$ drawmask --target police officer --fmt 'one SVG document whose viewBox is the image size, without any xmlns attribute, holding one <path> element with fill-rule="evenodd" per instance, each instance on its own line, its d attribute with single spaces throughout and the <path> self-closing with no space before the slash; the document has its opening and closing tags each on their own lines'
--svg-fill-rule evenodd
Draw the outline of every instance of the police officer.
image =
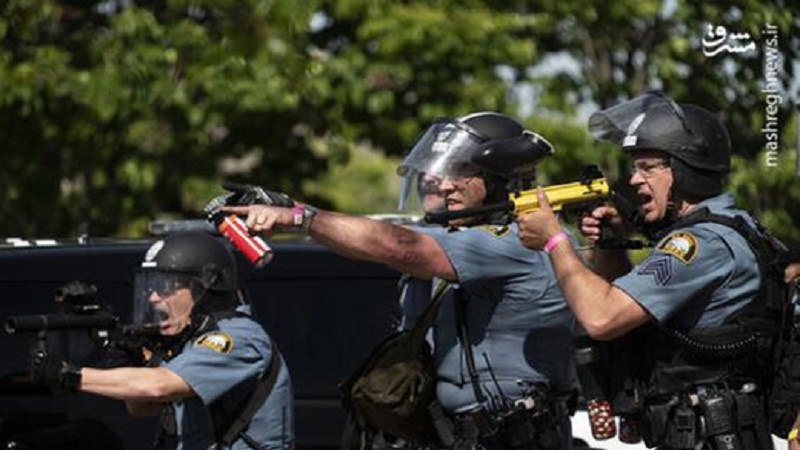
<svg viewBox="0 0 800 450">
<path fill-rule="evenodd" d="M 319 242 L 345 256 L 379 262 L 420 279 L 442 278 L 455 286 L 444 299 L 434 326 L 434 357 L 438 372 L 437 397 L 448 418 L 446 426 L 455 435 L 452 443 L 439 426 L 440 438 L 446 445 L 497 448 L 568 448 L 570 439 L 569 422 L 564 402 L 574 383 L 570 348 L 573 320 L 558 288 L 546 255 L 523 248 L 515 236 L 515 225 L 504 225 L 500 216 L 488 214 L 450 222 L 451 232 L 427 232 L 304 206 L 291 209 L 255 205 L 225 209 L 246 216 L 248 226 L 258 232 L 269 232 L 277 228 L 301 228 Z M 540 135 L 526 130 L 515 120 L 499 113 L 481 112 L 455 119 L 436 121 L 421 137 L 397 171 L 409 181 L 424 173 L 442 179 L 438 187 L 449 211 L 508 200 L 506 186 L 511 171 L 502 174 L 479 170 L 476 161 L 482 161 L 482 167 L 507 166 L 513 170 L 528 169 L 553 149 Z M 416 182 L 407 182 L 402 198 L 416 191 Z"/>
<path fill-rule="evenodd" d="M 420 279 L 408 276 L 402 276 L 401 283 L 400 304 L 402 313 L 400 329 L 409 330 L 415 322 L 422 314 L 434 291 L 434 285 L 431 280 Z M 417 188 L 421 211 L 426 214 L 445 210 L 445 201 L 439 189 L 442 180 L 430 174 L 420 173 L 417 177 Z M 410 206 L 402 203 L 398 206 L 401 211 L 408 209 Z M 431 233 L 436 231 L 429 230 L 426 232 Z"/>
<path fill-rule="evenodd" d="M 614 393 L 616 412 L 633 420 L 649 447 L 684 449 L 772 449 L 764 389 L 770 364 L 769 340 L 756 339 L 776 332 L 771 298 L 765 298 L 763 287 L 772 282 L 764 261 L 768 239 L 746 212 L 734 208 L 732 196 L 723 193 L 723 183 L 730 166 L 730 144 L 727 130 L 711 112 L 692 104 L 677 104 L 659 93 L 649 93 L 590 117 L 590 128 L 597 136 L 617 142 L 634 159 L 630 181 L 640 201 L 639 217 L 645 232 L 658 242 L 653 253 L 627 273 L 610 282 L 597 275 L 579 261 L 572 247 L 564 240 L 562 228 L 540 189 L 541 209 L 518 219 L 520 240 L 531 249 L 547 249 L 560 284 L 572 310 L 589 335 L 598 340 L 614 340 L 627 335 L 633 363 L 612 374 L 619 389 Z M 581 232 L 592 241 L 599 240 L 601 223 L 621 224 L 616 209 L 602 206 L 581 222 Z M 599 250 L 595 256 L 595 265 L 608 266 L 609 258 L 623 258 L 623 254 Z"/>
<path fill-rule="evenodd" d="M 134 321 L 144 329 L 153 330 L 159 335 L 151 346 L 154 354 L 149 367 L 123 367 L 110 369 L 78 368 L 59 363 L 55 372 L 34 374 L 36 378 L 58 388 L 94 394 L 124 400 L 131 414 L 141 416 L 161 414 L 161 427 L 156 440 L 156 448 L 194 449 L 223 448 L 237 449 L 293 449 L 293 430 L 292 391 L 288 370 L 273 341 L 250 315 L 250 307 L 241 301 L 236 260 L 225 243 L 205 232 L 184 232 L 174 234 L 156 242 L 148 249 L 135 281 Z"/>
</svg>

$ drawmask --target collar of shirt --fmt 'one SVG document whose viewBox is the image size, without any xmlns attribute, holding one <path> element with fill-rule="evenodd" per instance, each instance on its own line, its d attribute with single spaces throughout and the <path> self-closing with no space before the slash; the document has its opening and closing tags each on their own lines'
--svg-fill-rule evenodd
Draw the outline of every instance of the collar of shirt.
<svg viewBox="0 0 800 450">
<path fill-rule="evenodd" d="M 235 311 L 239 313 L 245 314 L 249 316 L 252 315 L 251 306 L 252 305 L 247 304 L 243 304 L 236 307 Z"/>
<path fill-rule="evenodd" d="M 702 201 L 696 205 L 695 210 L 703 207 L 707 207 L 710 211 L 715 212 L 727 209 L 734 209 L 734 200 L 732 195 L 728 193 L 724 193 L 717 196 L 706 199 Z"/>
</svg>

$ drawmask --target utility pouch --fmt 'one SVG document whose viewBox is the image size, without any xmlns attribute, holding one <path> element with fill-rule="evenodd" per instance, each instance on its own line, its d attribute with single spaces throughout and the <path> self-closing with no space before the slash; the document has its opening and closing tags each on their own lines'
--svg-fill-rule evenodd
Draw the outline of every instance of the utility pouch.
<svg viewBox="0 0 800 450">
<path fill-rule="evenodd" d="M 673 407 L 672 402 L 652 405 L 646 407 L 642 422 L 645 426 L 640 426 L 640 430 L 647 447 L 653 447 L 658 445 L 662 445 L 666 437 L 670 409 Z"/>
<path fill-rule="evenodd" d="M 675 449 L 693 449 L 697 441 L 696 432 L 696 423 L 697 417 L 690 405 L 685 404 L 681 404 L 675 407 L 673 414 L 667 425 L 666 446 Z"/>
<path fill-rule="evenodd" d="M 740 450 L 742 446 L 735 429 L 733 406 L 730 397 L 721 395 L 700 396 L 700 409 L 701 409 L 705 427 L 704 432 L 706 438 L 710 438 L 717 450 Z"/>
<path fill-rule="evenodd" d="M 445 414 L 443 409 L 437 400 L 429 406 L 429 413 L 440 442 L 446 448 L 453 447 L 456 441 L 453 423 Z"/>
</svg>

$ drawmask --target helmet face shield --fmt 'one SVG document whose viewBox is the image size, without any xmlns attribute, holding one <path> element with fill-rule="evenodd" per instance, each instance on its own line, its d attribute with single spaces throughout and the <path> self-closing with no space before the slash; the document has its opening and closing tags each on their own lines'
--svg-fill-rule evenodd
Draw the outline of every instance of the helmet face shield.
<svg viewBox="0 0 800 450">
<path fill-rule="evenodd" d="M 398 206 L 398 210 L 408 213 L 422 214 L 445 210 L 445 200 L 440 190 L 440 185 L 443 179 L 442 178 L 420 172 L 413 176 L 407 176 L 402 178 L 400 202 Z"/>
<path fill-rule="evenodd" d="M 447 177 L 466 177 L 478 174 L 478 168 L 472 161 L 473 153 L 487 140 L 467 125 L 453 120 L 439 120 L 429 127 L 418 141 L 398 168 L 397 172 L 403 179 L 398 209 L 402 211 L 424 208 L 425 199 L 422 194 L 430 195 L 438 192 L 438 182 Z"/>
<path fill-rule="evenodd" d="M 188 322 L 193 305 L 191 289 L 192 285 L 192 276 L 187 274 L 149 270 L 141 270 L 136 273 L 134 281 L 134 294 L 133 315 L 134 325 L 147 329 L 157 329 L 163 334 L 167 335 L 178 334 Z"/>
<path fill-rule="evenodd" d="M 683 112 L 679 105 L 663 94 L 655 92 L 649 92 L 630 100 L 592 114 L 589 119 L 588 124 L 590 133 L 597 139 L 604 140 L 624 147 L 637 146 L 636 130 L 643 121 L 647 113 L 661 107 L 669 108 L 674 114 L 676 120 L 680 121 L 681 127 L 686 128 L 683 117 Z"/>
<path fill-rule="evenodd" d="M 625 152 L 634 155 L 653 150 L 666 154 L 669 158 L 673 176 L 673 190 L 675 195 L 694 202 L 720 194 L 724 183 L 724 179 L 730 168 L 730 140 L 726 128 L 715 115 L 699 106 L 691 104 L 678 104 L 659 92 L 651 92 L 594 114 L 589 118 L 589 129 L 596 138 L 607 140 L 620 145 Z"/>
</svg>

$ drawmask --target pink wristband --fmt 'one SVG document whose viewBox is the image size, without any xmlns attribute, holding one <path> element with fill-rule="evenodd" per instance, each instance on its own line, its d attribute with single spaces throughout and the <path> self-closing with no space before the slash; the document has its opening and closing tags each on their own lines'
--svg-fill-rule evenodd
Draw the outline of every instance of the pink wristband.
<svg viewBox="0 0 800 450">
<path fill-rule="evenodd" d="M 543 248 L 548 254 L 561 242 L 568 239 L 567 234 L 562 231 L 550 237 L 546 242 Z"/>
<path fill-rule="evenodd" d="M 293 216 L 293 224 L 294 228 L 300 230 L 303 226 L 304 216 L 304 212 L 302 206 L 293 206 L 291 209 Z"/>
</svg>

